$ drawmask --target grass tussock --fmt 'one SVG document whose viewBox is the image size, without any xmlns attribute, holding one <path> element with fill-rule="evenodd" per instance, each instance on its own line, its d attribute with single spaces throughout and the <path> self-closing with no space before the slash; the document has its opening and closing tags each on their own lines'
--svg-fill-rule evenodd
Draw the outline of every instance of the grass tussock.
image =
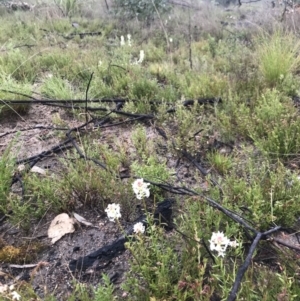
<svg viewBox="0 0 300 301">
<path fill-rule="evenodd" d="M 300 55 L 299 57 L 300 44 L 298 40 L 294 34 L 290 32 L 286 32 L 282 30 L 277 30 L 270 34 L 264 32 L 259 36 L 258 36 L 256 41 L 257 47 L 257 56 L 259 69 L 266 83 L 269 87 L 273 87 L 288 76 L 291 73 L 298 73 L 300 66 Z"/>
</svg>

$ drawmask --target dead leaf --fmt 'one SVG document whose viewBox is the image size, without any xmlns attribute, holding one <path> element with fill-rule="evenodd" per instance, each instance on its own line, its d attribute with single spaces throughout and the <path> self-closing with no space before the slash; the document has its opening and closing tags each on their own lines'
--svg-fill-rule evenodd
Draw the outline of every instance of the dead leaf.
<svg viewBox="0 0 300 301">
<path fill-rule="evenodd" d="M 17 167 L 17 168 L 19 172 L 20 172 L 24 171 L 26 167 L 24 166 L 26 165 L 22 164 Z"/>
<path fill-rule="evenodd" d="M 61 214 L 57 215 L 52 221 L 48 230 L 48 237 L 53 239 L 52 240 L 52 244 L 53 244 L 66 234 L 68 233 L 72 233 L 75 231 L 74 224 L 74 219 L 70 218 L 68 214 L 64 213 Z"/>
<path fill-rule="evenodd" d="M 87 226 L 93 226 L 93 224 L 89 222 L 83 217 L 76 213 L 73 213 L 73 214 L 75 218 L 78 222 L 83 224 Z"/>
<path fill-rule="evenodd" d="M 128 168 L 124 168 L 123 167 L 119 168 L 119 172 L 122 173 L 123 173 L 128 171 Z"/>
<path fill-rule="evenodd" d="M 33 166 L 30 171 L 36 173 L 38 173 L 44 175 L 46 174 L 46 171 L 43 169 L 37 166 Z"/>
</svg>

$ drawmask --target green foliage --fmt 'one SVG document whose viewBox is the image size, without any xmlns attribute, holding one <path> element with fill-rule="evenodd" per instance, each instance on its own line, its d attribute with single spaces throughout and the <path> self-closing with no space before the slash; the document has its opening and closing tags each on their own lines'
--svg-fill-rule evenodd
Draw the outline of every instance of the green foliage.
<svg viewBox="0 0 300 301">
<path fill-rule="evenodd" d="M 75 99 L 75 94 L 76 96 L 74 89 L 70 84 L 69 82 L 59 77 L 50 77 L 49 79 L 45 80 L 44 84 L 42 87 L 42 94 L 46 97 L 50 98 L 51 99 L 60 99 L 70 100 Z"/>
<path fill-rule="evenodd" d="M 300 212 L 297 203 L 297 198 L 300 188 L 300 181 L 279 162 L 277 164 L 271 165 L 267 160 L 259 161 L 254 157 L 249 156 L 245 162 L 238 161 L 239 167 L 226 176 L 223 184 L 225 196 L 224 204 L 235 210 L 245 210 L 243 215 L 255 223 L 257 227 L 264 229 L 268 228 L 274 222 L 281 225 L 290 226 L 294 224 Z"/>
<path fill-rule="evenodd" d="M 207 158 L 209 161 L 212 167 L 219 173 L 223 175 L 226 173 L 228 173 L 232 167 L 232 161 L 230 157 L 231 156 L 227 156 L 218 152 L 213 152 L 209 154 L 208 154 Z"/>
<path fill-rule="evenodd" d="M 8 200 L 10 191 L 11 183 L 11 178 L 14 172 L 14 166 L 15 160 L 12 155 L 11 151 L 12 145 L 11 145 L 6 148 L 5 152 L 1 155 L 0 160 L 0 212 L 5 213 L 6 213 L 10 210 Z"/>
<path fill-rule="evenodd" d="M 149 148 L 149 143 L 147 143 L 147 140 L 146 131 L 144 127 L 137 127 L 133 132 L 131 136 L 132 141 L 134 146 L 136 149 L 139 156 L 144 156 L 142 155 L 149 156 L 151 155 L 151 149 L 153 152 L 153 150 L 150 146 Z"/>
<path fill-rule="evenodd" d="M 148 236 L 137 236 L 137 240 L 127 243 L 127 247 L 133 256 L 130 270 L 127 275 L 126 281 L 122 287 L 125 290 L 129 292 L 129 300 L 149 300 L 149 298 L 164 298 L 171 297 L 175 286 L 178 280 L 179 274 L 178 274 L 180 265 L 178 259 L 178 255 L 174 250 L 175 245 L 166 240 L 163 228 L 155 226 L 150 221 L 150 225 L 147 229 Z"/>
<path fill-rule="evenodd" d="M 27 55 L 26 51 L 22 51 L 18 48 L 9 51 L 0 57 L 0 72 L 5 75 L 11 76 L 14 79 L 26 83 L 33 83 L 37 77 L 39 73 L 39 66 L 35 62 L 35 55 Z"/>
<path fill-rule="evenodd" d="M 298 117 L 298 113 L 289 101 L 284 99 L 275 89 L 271 91 L 266 91 L 258 101 L 252 117 L 253 122 L 253 126 L 249 131 L 251 137 L 260 149 L 271 156 L 286 159 L 286 156 L 291 156 L 299 152 L 300 146 L 300 138 L 298 134 L 300 129 L 300 122 Z"/>
<path fill-rule="evenodd" d="M 214 119 L 214 114 L 210 114 L 211 112 L 206 112 L 206 108 L 200 105 L 196 102 L 191 106 L 188 109 L 180 104 L 176 105 L 176 111 L 173 115 L 169 115 L 167 121 L 172 124 L 167 133 L 167 136 L 174 137 L 169 143 L 170 148 L 175 152 L 185 150 L 193 154 L 197 153 L 202 146 L 207 145 L 207 135 L 211 134 L 213 130 L 211 125 Z"/>
<path fill-rule="evenodd" d="M 150 79 L 142 78 L 133 83 L 129 93 L 131 99 L 135 99 L 139 101 L 149 101 L 154 99 L 158 90 L 157 83 L 156 81 Z"/>
<path fill-rule="evenodd" d="M 113 291 L 114 293 L 114 288 L 113 284 L 110 283 L 110 280 L 108 276 L 104 274 L 103 274 L 102 278 L 104 283 L 104 285 L 101 285 L 96 288 L 95 293 L 95 297 L 94 301 L 110 301 L 114 300 Z"/>
<path fill-rule="evenodd" d="M 82 145 L 88 157 L 96 158 L 105 164 L 106 169 L 104 169 L 92 161 L 83 159 L 79 159 L 75 152 L 70 153 L 65 160 L 62 161 L 64 167 L 60 176 L 56 175 L 48 176 L 44 178 L 32 177 L 28 178 L 28 184 L 27 188 L 29 192 L 30 201 L 28 201 L 27 213 L 30 208 L 35 208 L 35 213 L 31 215 L 35 217 L 45 213 L 46 209 L 50 208 L 54 212 L 69 210 L 73 209 L 76 203 L 79 202 L 88 207 L 95 207 L 103 213 L 109 203 L 119 203 L 122 209 L 122 215 L 126 220 L 135 209 L 135 207 L 129 205 L 132 203 L 133 195 L 130 182 L 125 180 L 123 181 L 117 177 L 121 164 L 122 153 L 119 158 L 106 146 L 90 146 Z M 33 206 L 33 199 L 35 203 Z"/>
<path fill-rule="evenodd" d="M 273 87 L 292 72 L 299 70 L 300 64 L 300 58 L 299 54 L 300 44 L 297 38 L 293 34 L 289 32 L 285 32 L 281 30 L 277 30 L 271 34 L 263 33 L 259 36 L 256 42 L 258 65 L 261 73 L 266 83 L 269 87 Z"/>
<path fill-rule="evenodd" d="M 31 85 L 27 84 L 22 84 L 18 82 L 9 76 L 5 77 L 4 74 L 0 74 L 1 86 L 0 96 L 0 121 L 1 117 L 10 115 L 14 113 L 21 114 L 27 113 L 30 108 L 30 104 L 9 104 L 9 100 L 26 100 L 29 98 L 20 94 L 23 94 L 31 96 L 32 92 L 30 90 Z M 17 92 L 15 93 L 9 93 L 11 92 Z"/>
<path fill-rule="evenodd" d="M 160 161 L 158 158 L 153 155 L 148 157 L 143 155 L 142 162 L 136 161 L 133 162 L 131 166 L 132 171 L 139 177 L 145 178 L 157 182 L 163 182 L 169 180 L 170 180 L 172 174 L 172 170 L 168 169 L 164 161 Z"/>
</svg>

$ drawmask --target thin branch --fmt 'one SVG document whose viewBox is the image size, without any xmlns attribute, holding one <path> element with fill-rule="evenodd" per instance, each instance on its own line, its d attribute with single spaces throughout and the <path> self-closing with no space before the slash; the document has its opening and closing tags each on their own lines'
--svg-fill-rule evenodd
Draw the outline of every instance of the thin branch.
<svg viewBox="0 0 300 301">
<path fill-rule="evenodd" d="M 109 10 L 109 8 L 107 0 L 105 0 L 105 2 L 107 10 Z"/>
<path fill-rule="evenodd" d="M 273 241 L 285 246 L 295 250 L 300 251 L 300 246 L 297 246 L 293 244 L 289 243 L 282 239 L 273 237 L 268 240 L 272 242 Z"/>
<path fill-rule="evenodd" d="M 239 268 L 234 284 L 230 293 L 227 299 L 227 301 L 235 301 L 237 296 L 237 293 L 243 277 L 249 266 L 252 260 L 252 257 L 259 242 L 262 237 L 262 233 L 258 233 L 255 238 L 250 248 L 247 256 L 245 260 L 243 265 Z"/>
<path fill-rule="evenodd" d="M 166 29 L 162 20 L 159 12 L 154 2 L 154 0 L 152 0 L 152 3 L 155 10 L 160 21 L 161 26 L 163 31 L 165 35 L 166 42 L 167 44 L 168 52 L 170 52 L 170 46 L 169 39 Z"/>
<path fill-rule="evenodd" d="M 85 106 L 86 122 L 86 123 L 88 122 L 87 107 L 88 97 L 88 93 L 90 86 L 93 76 L 94 72 L 92 72 L 87 86 L 86 93 L 86 97 L 85 101 L 86 99 Z"/>
</svg>

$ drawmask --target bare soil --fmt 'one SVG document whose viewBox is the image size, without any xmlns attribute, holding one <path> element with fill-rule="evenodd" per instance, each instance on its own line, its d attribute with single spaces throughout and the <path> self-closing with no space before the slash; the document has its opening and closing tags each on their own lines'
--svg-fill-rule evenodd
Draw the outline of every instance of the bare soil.
<svg viewBox="0 0 300 301">
<path fill-rule="evenodd" d="M 18 268 L 13 267 L 9 264 L 0 263 L 0 283 L 10 285 L 22 280 L 31 283 L 35 292 L 43 299 L 46 293 L 54 293 L 58 300 L 64 300 L 73 291 L 73 281 L 74 277 L 79 280 L 95 286 L 101 282 L 101 274 L 106 273 L 115 284 L 121 283 L 124 277 L 124 273 L 128 268 L 128 250 L 110 262 L 94 269 L 72 273 L 68 267 L 69 261 L 88 254 L 114 241 L 120 234 L 118 227 L 94 209 L 80 206 L 74 210 L 96 227 L 91 227 L 79 224 L 75 225 L 76 230 L 73 234 L 68 234 L 52 245 L 47 233 L 50 223 L 55 215 L 48 213 L 40 221 L 34 221 L 31 227 L 26 231 L 20 226 L 14 226 L 7 220 L 0 222 L 0 238 L 6 245 L 19 246 L 25 243 L 34 244 L 38 243 L 43 246 L 43 250 L 34 261 L 37 267 L 33 267 L 23 268 L 21 262 Z M 1 120 L 0 131 L 0 156 L 11 141 L 18 137 L 17 141 L 12 150 L 19 160 L 34 156 L 57 145 L 62 141 L 53 130 L 33 129 L 39 125 L 55 127 L 52 120 L 53 114 L 60 114 L 70 129 L 81 124 L 62 110 L 40 105 L 34 105 L 25 116 L 20 117 L 13 115 Z M 59 156 L 51 156 L 40 161 L 36 165 L 52 173 L 60 170 Z M 19 183 L 12 186 L 14 192 L 20 192 Z M 17 130 L 22 130 L 21 132 L 4 135 L 6 133 L 10 133 Z M 2 276 L 1 272 L 10 277 Z"/>
</svg>

